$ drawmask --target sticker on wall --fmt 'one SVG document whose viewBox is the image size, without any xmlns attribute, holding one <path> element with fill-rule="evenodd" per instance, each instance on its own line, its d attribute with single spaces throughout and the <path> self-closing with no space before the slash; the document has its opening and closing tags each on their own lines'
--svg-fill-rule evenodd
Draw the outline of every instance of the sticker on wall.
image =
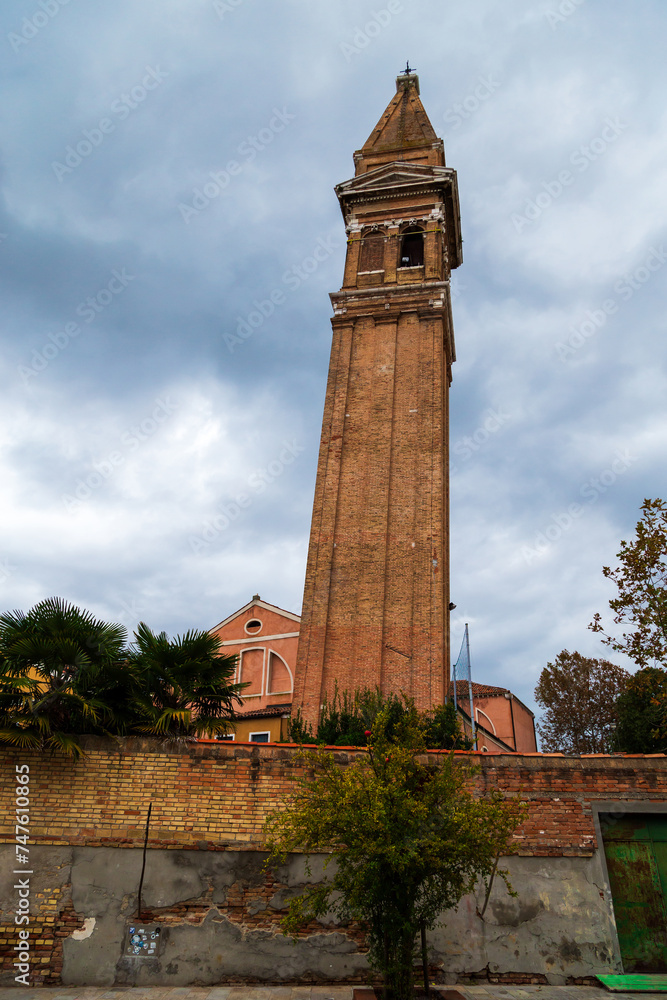
<svg viewBox="0 0 667 1000">
<path fill-rule="evenodd" d="M 160 924 L 137 923 L 129 924 L 127 930 L 124 951 L 124 956 L 141 959 L 157 958 L 160 950 L 161 932 Z"/>
</svg>

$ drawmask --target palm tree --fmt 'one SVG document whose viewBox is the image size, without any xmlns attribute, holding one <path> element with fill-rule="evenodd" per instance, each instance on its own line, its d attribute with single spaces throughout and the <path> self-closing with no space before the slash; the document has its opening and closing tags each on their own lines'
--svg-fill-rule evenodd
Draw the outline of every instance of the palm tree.
<svg viewBox="0 0 667 1000">
<path fill-rule="evenodd" d="M 59 598 L 48 598 L 26 613 L 15 611 L 0 615 L 0 742 L 24 748 L 59 750 L 75 758 L 82 755 L 78 734 L 120 735 L 133 733 L 182 738 L 228 732 L 233 725 L 235 702 L 241 702 L 240 692 L 245 685 L 233 683 L 237 657 L 222 655 L 221 641 L 207 632 L 192 630 L 171 641 L 164 632 L 155 635 L 145 623 L 139 625 L 133 646 L 127 649 L 127 634 L 123 626 L 96 620 L 93 615 Z"/>
<path fill-rule="evenodd" d="M 171 641 L 165 632 L 156 634 L 144 623 L 139 624 L 129 656 L 129 667 L 141 690 L 132 703 L 133 716 L 129 724 L 133 731 L 157 736 L 184 737 L 221 734 L 230 731 L 234 717 L 234 704 L 241 702 L 240 692 L 246 685 L 233 683 L 237 657 L 222 655 L 222 645 L 218 637 L 202 630 L 191 630 Z"/>
<path fill-rule="evenodd" d="M 82 752 L 75 734 L 116 732 L 121 728 L 129 682 L 123 667 L 126 657 L 126 630 L 120 625 L 107 623 L 59 598 L 49 598 L 39 603 L 27 613 L 15 611 L 0 615 L 0 742 L 26 748 L 59 750 L 77 758 Z"/>
</svg>

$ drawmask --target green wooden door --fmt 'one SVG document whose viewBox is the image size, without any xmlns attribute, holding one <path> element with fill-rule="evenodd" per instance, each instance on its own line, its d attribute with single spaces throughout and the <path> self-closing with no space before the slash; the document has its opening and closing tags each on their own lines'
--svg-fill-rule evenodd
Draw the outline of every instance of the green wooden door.
<svg viewBox="0 0 667 1000">
<path fill-rule="evenodd" d="M 652 973 L 667 971 L 667 816 L 652 814 L 628 814 L 619 818 L 611 816 L 600 816 L 605 851 L 621 952 L 625 972 Z"/>
</svg>

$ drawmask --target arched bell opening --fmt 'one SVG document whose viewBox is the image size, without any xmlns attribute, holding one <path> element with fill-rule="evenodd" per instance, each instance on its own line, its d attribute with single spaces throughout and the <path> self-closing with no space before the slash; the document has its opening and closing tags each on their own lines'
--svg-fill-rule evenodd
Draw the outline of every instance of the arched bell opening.
<svg viewBox="0 0 667 1000">
<path fill-rule="evenodd" d="M 424 265 L 424 233 L 422 228 L 417 226 L 413 226 L 404 231 L 402 238 L 400 249 L 399 268 L 419 267 Z"/>
</svg>

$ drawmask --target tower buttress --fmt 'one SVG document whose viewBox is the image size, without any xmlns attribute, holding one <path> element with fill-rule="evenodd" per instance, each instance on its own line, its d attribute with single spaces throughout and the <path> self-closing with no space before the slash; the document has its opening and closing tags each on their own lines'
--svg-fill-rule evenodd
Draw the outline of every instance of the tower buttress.
<svg viewBox="0 0 667 1000">
<path fill-rule="evenodd" d="M 455 357 L 449 275 L 461 262 L 462 253 L 456 171 L 446 167 L 442 140 L 437 137 L 420 100 L 418 76 L 410 72 L 397 77 L 397 92 L 364 146 L 354 154 L 355 177 L 335 187 L 349 238 L 342 288 L 331 295 L 333 338 L 320 448 L 295 681 L 293 709 L 301 708 L 304 719 L 316 725 L 324 698 L 339 690 L 378 686 L 384 693 L 404 691 L 422 711 L 445 700 L 449 678 L 449 578 L 448 389 Z"/>
</svg>

